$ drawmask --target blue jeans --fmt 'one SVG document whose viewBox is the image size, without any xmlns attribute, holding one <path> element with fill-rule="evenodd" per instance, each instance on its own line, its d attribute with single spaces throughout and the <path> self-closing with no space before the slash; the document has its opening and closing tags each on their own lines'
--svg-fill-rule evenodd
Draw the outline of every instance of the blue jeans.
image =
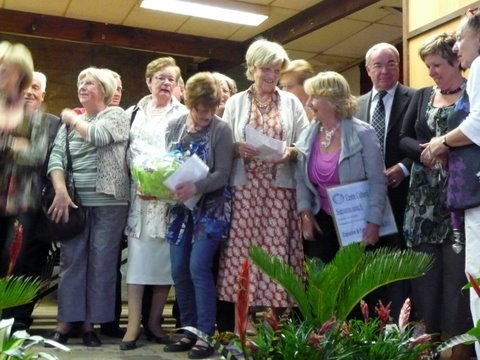
<svg viewBox="0 0 480 360">
<path fill-rule="evenodd" d="M 216 310 L 216 288 L 212 269 L 214 256 L 221 242 L 221 239 L 205 238 L 196 238 L 194 242 L 188 241 L 184 241 L 178 245 L 170 244 L 170 252 L 172 272 L 177 300 L 180 312 L 180 318 L 182 326 L 191 326 L 200 330 L 209 335 L 213 335 L 215 330 Z"/>
</svg>

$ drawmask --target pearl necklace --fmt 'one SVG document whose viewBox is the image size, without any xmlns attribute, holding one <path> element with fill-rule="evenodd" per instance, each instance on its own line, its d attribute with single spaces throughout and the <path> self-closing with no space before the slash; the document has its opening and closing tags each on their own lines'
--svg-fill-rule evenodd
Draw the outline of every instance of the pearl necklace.
<svg viewBox="0 0 480 360">
<path fill-rule="evenodd" d="M 326 130 L 323 126 L 322 124 L 320 127 L 320 132 L 323 132 L 325 135 L 325 139 L 320 141 L 320 146 L 325 149 L 327 149 L 331 144 L 332 139 L 336 131 L 340 126 L 340 123 L 338 123 L 334 128 L 330 130 Z"/>
</svg>

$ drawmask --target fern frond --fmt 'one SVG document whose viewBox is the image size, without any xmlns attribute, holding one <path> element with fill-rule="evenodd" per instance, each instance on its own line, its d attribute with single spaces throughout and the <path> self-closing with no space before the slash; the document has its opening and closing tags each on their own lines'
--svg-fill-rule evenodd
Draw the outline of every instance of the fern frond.
<svg viewBox="0 0 480 360">
<path fill-rule="evenodd" d="M 33 300 L 40 288 L 40 280 L 29 277 L 13 277 L 9 276 L 9 277 L 0 278 L 0 310 L 11 307 L 26 304 Z"/>
<path fill-rule="evenodd" d="M 305 318 L 306 319 L 311 321 L 313 319 L 312 310 L 306 294 L 305 287 L 301 278 L 294 272 L 290 266 L 283 263 L 276 257 L 272 256 L 261 248 L 255 246 L 250 248 L 249 253 L 251 259 L 260 269 L 270 277 L 281 285 L 293 299 L 297 302 L 299 309 Z"/>
<path fill-rule="evenodd" d="M 387 248 L 383 248 L 373 251 L 366 251 L 361 261 L 355 268 L 353 273 L 346 279 L 342 292 L 341 301 L 338 302 L 338 319 L 345 319 L 362 298 L 372 291 L 380 287 L 396 281 L 415 278 L 422 275 L 428 270 L 432 263 L 432 256 L 428 254 L 409 250 L 395 250 Z"/>
<path fill-rule="evenodd" d="M 315 315 L 320 324 L 328 320 L 332 315 L 336 315 L 336 310 L 342 290 L 343 285 L 350 275 L 354 272 L 356 267 L 360 265 L 364 252 L 364 247 L 359 244 L 352 244 L 352 245 L 341 248 L 337 253 L 334 259 L 326 265 L 322 272 L 314 278 L 308 280 L 309 290 L 315 289 L 318 293 L 314 299 L 313 307 Z"/>
</svg>

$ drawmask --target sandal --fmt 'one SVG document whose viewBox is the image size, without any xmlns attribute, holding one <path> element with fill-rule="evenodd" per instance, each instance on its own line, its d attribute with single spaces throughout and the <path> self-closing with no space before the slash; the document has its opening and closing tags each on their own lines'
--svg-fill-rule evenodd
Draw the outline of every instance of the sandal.
<svg viewBox="0 0 480 360">
<path fill-rule="evenodd" d="M 191 359 L 204 359 L 209 357 L 213 354 L 215 350 L 212 346 L 208 345 L 203 345 L 197 344 L 192 347 L 192 348 L 188 353 L 188 358 Z"/>
<path fill-rule="evenodd" d="M 191 339 L 187 337 L 184 337 L 179 340 L 175 342 L 168 344 L 164 347 L 164 352 L 181 352 L 191 350 L 194 345 L 196 341 L 195 339 Z"/>
</svg>

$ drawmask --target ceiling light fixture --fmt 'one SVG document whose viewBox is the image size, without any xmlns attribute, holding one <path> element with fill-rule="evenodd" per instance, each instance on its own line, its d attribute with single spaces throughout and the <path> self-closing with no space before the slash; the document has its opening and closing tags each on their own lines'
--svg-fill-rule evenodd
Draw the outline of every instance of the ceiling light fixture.
<svg viewBox="0 0 480 360">
<path fill-rule="evenodd" d="M 148 9 L 179 14 L 184 15 L 209 19 L 214 20 L 234 23 L 253 26 L 257 26 L 268 18 L 266 15 L 244 10 L 236 10 L 232 8 L 227 8 L 227 1 L 222 1 L 217 5 L 210 4 L 206 1 L 202 1 L 202 3 L 196 3 L 191 1 L 175 0 L 143 0 L 140 6 L 143 8 Z"/>
</svg>

